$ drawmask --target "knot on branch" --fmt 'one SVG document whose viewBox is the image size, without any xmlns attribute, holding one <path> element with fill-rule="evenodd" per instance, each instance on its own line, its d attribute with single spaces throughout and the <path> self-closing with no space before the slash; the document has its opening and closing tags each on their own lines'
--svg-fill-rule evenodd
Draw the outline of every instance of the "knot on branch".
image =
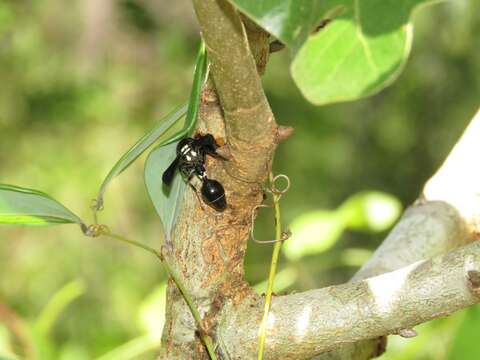
<svg viewBox="0 0 480 360">
<path fill-rule="evenodd" d="M 294 132 L 294 127 L 278 126 L 276 132 L 275 143 L 278 144 L 279 144 L 284 141 Z"/>
<path fill-rule="evenodd" d="M 471 270 L 467 272 L 467 277 L 470 288 L 475 296 L 480 297 L 480 272 L 475 270 Z"/>
<path fill-rule="evenodd" d="M 394 333 L 404 338 L 412 338 L 417 336 L 418 334 L 414 329 L 410 328 L 406 328 L 402 329 L 399 329 Z"/>
</svg>

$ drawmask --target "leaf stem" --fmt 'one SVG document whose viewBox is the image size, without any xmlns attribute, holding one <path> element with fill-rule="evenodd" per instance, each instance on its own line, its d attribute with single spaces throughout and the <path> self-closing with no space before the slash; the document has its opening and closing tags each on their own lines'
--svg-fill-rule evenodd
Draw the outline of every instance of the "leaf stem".
<svg viewBox="0 0 480 360">
<path fill-rule="evenodd" d="M 167 273 L 172 279 L 182 295 L 188 306 L 196 322 L 199 329 L 199 335 L 203 342 L 211 359 L 212 360 L 217 360 L 212 339 L 205 331 L 203 327 L 201 315 L 195 305 L 191 296 L 180 278 L 169 264 L 164 255 L 159 251 L 149 246 L 134 240 L 131 240 L 120 235 L 112 233 L 108 231 L 102 231 L 100 235 L 126 243 L 149 252 L 157 257 L 163 265 Z"/>
<path fill-rule="evenodd" d="M 275 228 L 275 238 L 278 242 L 275 242 L 271 260 L 267 289 L 265 296 L 264 312 L 259 331 L 259 339 L 258 360 L 262 360 L 265 348 L 266 332 L 268 317 L 271 305 L 271 300 L 273 291 L 273 287 L 280 251 L 283 241 L 281 241 L 282 237 L 281 214 L 279 202 L 281 195 L 275 192 L 272 192 L 274 206 Z M 270 172 L 269 178 L 271 183 L 273 184 L 273 176 Z"/>
</svg>

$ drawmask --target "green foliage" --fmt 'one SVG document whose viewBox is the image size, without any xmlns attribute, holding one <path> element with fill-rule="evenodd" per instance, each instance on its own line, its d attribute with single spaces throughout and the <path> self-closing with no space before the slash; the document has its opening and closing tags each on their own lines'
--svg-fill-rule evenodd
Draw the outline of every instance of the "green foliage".
<svg viewBox="0 0 480 360">
<path fill-rule="evenodd" d="M 325 18 L 329 8 L 323 0 L 301 0 L 297 1 L 285 0 L 229 0 L 236 6 L 270 33 L 279 39 L 288 46 L 296 50 L 303 44 L 322 18 Z"/>
<path fill-rule="evenodd" d="M 68 199 L 69 208 L 84 210 L 77 214 L 84 219 L 89 215 L 88 204 L 103 178 L 122 153 L 177 104 L 184 102 L 192 81 L 192 69 L 198 43 L 198 24 L 175 3 L 157 2 L 152 6 L 135 1 L 154 18 L 154 27 L 146 27 L 127 17 L 120 2 L 113 2 L 113 15 L 102 24 L 112 24 L 116 31 L 104 33 L 88 19 L 87 1 L 10 1 L 0 2 L 0 34 L 3 46 L 0 52 L 0 181 L 38 188 L 61 199 Z M 476 46 L 480 17 L 480 1 L 461 0 L 434 7 L 415 16 L 415 50 L 401 78 L 381 94 L 353 103 L 316 107 L 307 105 L 286 71 L 290 60 L 286 52 L 271 55 L 263 83 L 278 122 L 295 127 L 295 135 L 277 148 L 274 171 L 288 174 L 293 184 L 281 201 L 286 224 L 315 209 L 333 209 L 344 199 L 367 187 L 395 194 L 405 206 L 413 202 L 426 178 L 435 171 L 478 107 L 480 95 L 480 47 Z M 14 315 L 32 326 L 56 292 L 81 274 L 88 291 L 68 306 L 51 328 L 49 343 L 43 352 L 56 360 L 90 360 L 115 352 L 126 356 L 143 345 L 149 347 L 153 326 L 145 324 L 144 316 L 154 321 L 157 315 L 142 311 L 158 286 L 166 280 L 156 260 L 139 252 L 103 239 L 86 239 L 71 227 L 45 227 L 36 230 L 3 226 L 0 230 L 0 274 L 0 306 L 8 304 Z M 346 281 L 380 242 L 385 234 L 369 231 L 345 231 L 327 251 L 304 257 L 295 264 L 281 261 L 275 291 L 304 290 Z M 153 247 L 157 247 L 161 236 L 157 216 L 152 210 L 139 176 L 143 166 L 136 160 L 120 181 L 113 181 L 105 195 L 109 211 L 102 212 L 102 221 L 123 234 L 143 239 Z M 455 338 L 458 323 L 474 314 L 465 311 L 460 319 L 455 316 L 418 326 L 419 336 L 410 340 L 391 335 L 384 360 L 446 360 L 450 351 L 450 339 Z M 267 246 L 250 243 L 245 266 L 249 283 L 256 284 L 265 280 L 271 249 Z M 0 321 L 0 358 L 23 359 L 24 349 L 11 327 L 5 325 L 3 317 Z M 271 238 L 272 220 L 266 211 L 260 213 L 255 230 L 258 238 Z M 463 359 L 462 352 L 475 347 L 474 328 L 449 359 Z M 136 359 L 153 359 L 159 351 L 153 346 L 143 354 L 137 353 Z M 89 43 L 89 28 L 96 35 Z M 183 126 L 181 119 L 174 126 Z M 306 6 L 313 2 L 298 2 Z"/>
<path fill-rule="evenodd" d="M 293 261 L 297 261 L 304 256 L 322 253 L 332 247 L 346 229 L 376 232 L 384 231 L 391 227 L 401 213 L 401 205 L 398 199 L 389 194 L 373 191 L 365 191 L 356 194 L 347 199 L 338 209 L 332 211 L 328 210 L 318 210 L 302 214 L 293 220 L 290 226 L 293 235 L 284 245 L 283 250 L 287 258 Z"/>
<path fill-rule="evenodd" d="M 0 184 L 0 224 L 31 225 L 41 225 L 58 224 L 75 223 L 82 225 L 82 220 L 76 215 L 50 196 L 40 191 L 10 185 Z"/>
<path fill-rule="evenodd" d="M 415 6 L 432 2 L 432 0 L 372 0 L 366 1 L 352 0 L 304 1 L 300 5 L 289 0 L 231 0 L 263 27 L 291 47 L 296 54 L 291 67 L 292 77 L 304 96 L 311 102 L 318 105 L 354 100 L 374 94 L 392 83 L 400 74 L 407 60 L 412 42 L 413 28 L 409 18 Z M 319 24 L 321 19 L 333 19 L 326 27 L 306 39 L 312 29 Z"/>
<path fill-rule="evenodd" d="M 205 46 L 202 40 L 197 57 L 191 93 L 188 105 L 185 104 L 174 110 L 163 119 L 158 125 L 145 135 L 125 153 L 110 171 L 101 186 L 96 200 L 98 209 L 102 207 L 103 203 L 103 196 L 110 181 L 125 170 L 141 155 L 152 145 L 159 140 L 162 146 L 175 142 L 189 134 L 191 134 L 195 126 L 200 100 L 200 93 L 207 74 L 207 64 Z M 186 118 L 182 129 L 173 134 L 169 134 L 168 130 L 172 128 L 186 113 Z"/>
<path fill-rule="evenodd" d="M 103 196 L 111 180 L 128 168 L 139 156 L 160 138 L 185 115 L 188 105 L 184 104 L 167 115 L 159 124 L 143 137 L 124 154 L 110 171 L 104 180 L 97 196 L 97 204 L 98 208 L 101 208 L 103 204 Z M 167 137 L 164 141 L 168 141 Z"/>
<path fill-rule="evenodd" d="M 170 187 L 165 186 L 162 181 L 162 174 L 168 167 L 176 157 L 176 149 L 177 143 L 173 143 L 165 146 L 159 146 L 150 153 L 145 163 L 145 171 L 144 175 L 146 188 L 156 210 L 161 219 L 164 229 L 164 233 L 168 241 L 169 238 L 179 212 L 186 184 L 179 172 L 175 173 L 174 179 Z"/>
<path fill-rule="evenodd" d="M 465 315 L 459 326 L 453 341 L 449 354 L 449 359 L 456 359 L 461 357 L 462 360 L 477 360 L 479 355 L 478 342 L 478 337 L 480 333 L 480 305 L 476 305 L 464 311 Z"/>
</svg>

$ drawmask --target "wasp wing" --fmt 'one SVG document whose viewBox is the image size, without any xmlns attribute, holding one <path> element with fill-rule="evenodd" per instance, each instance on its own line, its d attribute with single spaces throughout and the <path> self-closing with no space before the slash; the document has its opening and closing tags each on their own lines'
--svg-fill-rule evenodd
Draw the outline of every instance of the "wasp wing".
<svg viewBox="0 0 480 360">
<path fill-rule="evenodd" d="M 178 166 L 180 161 L 179 157 L 177 157 L 169 166 L 165 171 L 162 176 L 162 180 L 165 185 L 170 186 L 173 180 L 175 173 L 175 171 Z"/>
</svg>

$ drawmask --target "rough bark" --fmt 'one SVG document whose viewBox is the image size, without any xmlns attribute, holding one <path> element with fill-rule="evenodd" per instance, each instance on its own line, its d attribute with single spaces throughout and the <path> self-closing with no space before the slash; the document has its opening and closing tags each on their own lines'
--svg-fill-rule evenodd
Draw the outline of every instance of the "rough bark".
<svg viewBox="0 0 480 360">
<path fill-rule="evenodd" d="M 257 69 L 262 67 L 260 60 L 257 64 L 251 52 L 246 30 L 237 11 L 226 1 L 209 0 L 193 1 L 206 46 L 213 78 L 203 90 L 199 116 L 199 132 L 212 134 L 228 149 L 229 161 L 208 160 L 206 168 L 209 177 L 220 181 L 225 188 L 228 207 L 223 213 L 218 213 L 203 204 L 191 190 L 187 191 L 171 244 L 167 244 L 166 250 L 177 273 L 182 275 L 184 284 L 191 293 L 204 320 L 203 328 L 214 335 L 219 312 L 226 303 L 241 304 L 245 298 L 256 297 L 255 293 L 245 281 L 243 263 L 251 225 L 251 216 L 255 206 L 263 202 L 263 183 L 269 173 L 277 140 L 277 127 L 264 93 Z M 167 299 L 166 320 L 162 341 L 162 358 L 197 359 L 208 358 L 196 333 L 197 327 L 183 299 L 173 284 L 169 284 Z M 257 35 L 258 55 L 262 54 L 261 47 L 268 48 L 267 37 Z M 225 350 L 220 347 L 216 349 L 220 355 Z M 266 43 L 262 46 L 260 40 Z"/>
<path fill-rule="evenodd" d="M 218 213 L 202 204 L 192 191 L 187 191 L 171 244 L 166 245 L 166 255 L 190 292 L 204 320 L 202 328 L 214 338 L 220 359 L 255 359 L 259 323 L 264 300 L 257 296 L 244 279 L 243 260 L 250 231 L 252 210 L 263 201 L 263 183 L 269 173 L 276 144 L 290 132 L 277 126 L 262 88 L 258 73 L 263 71 L 268 54 L 268 37 L 251 24 L 246 27 L 237 11 L 225 0 L 193 0 L 210 61 L 212 78 L 203 91 L 199 120 L 199 131 L 212 133 L 225 146 L 224 151 L 229 154 L 230 161 L 209 160 L 206 167 L 209 177 L 219 180 L 225 187 L 228 204 L 226 212 Z M 468 198 L 475 195 L 465 190 L 458 200 L 450 185 L 434 179 L 425 187 L 425 196 L 407 211 L 402 219 L 372 258 L 355 277 L 352 283 L 275 298 L 273 302 L 270 332 L 267 338 L 267 359 L 305 359 L 348 343 L 395 333 L 411 334 L 409 327 L 432 318 L 445 315 L 478 301 L 480 270 L 480 244 L 471 244 L 444 256 L 439 255 L 470 242 L 476 237 L 478 204 Z M 207 355 L 197 333 L 197 327 L 182 297 L 173 284 L 169 284 L 161 359 L 206 359 Z M 379 353 L 385 344 L 383 340 L 372 340 L 340 348 L 337 352 L 328 353 L 326 358 L 369 358 Z M 458 188 L 469 174 L 466 170 L 456 178 Z M 436 177 L 445 177 L 455 166 L 450 165 L 445 175 L 440 170 Z M 453 151 L 460 156 L 466 151 Z"/>
<path fill-rule="evenodd" d="M 307 359 L 319 353 L 334 349 L 343 344 L 364 339 L 368 339 L 388 334 L 396 334 L 402 329 L 408 329 L 413 326 L 432 319 L 450 314 L 455 311 L 479 302 L 478 291 L 478 283 L 475 279 L 480 270 L 480 243 L 478 241 L 442 256 L 418 262 L 398 270 L 361 281 L 274 298 L 268 322 L 266 359 Z M 262 302 L 246 303 L 228 310 L 227 320 L 217 331 L 217 337 L 227 345 L 231 359 L 252 359 L 256 357 L 258 329 L 262 314 Z"/>
<path fill-rule="evenodd" d="M 480 167 L 471 166 L 475 156 L 480 152 L 480 112 L 478 112 L 444 163 L 436 173 L 426 184 L 416 206 L 418 215 L 409 220 L 404 218 L 413 210 L 407 211 L 403 218 L 366 264 L 359 270 L 352 280 L 361 280 L 371 276 L 398 269 L 415 261 L 432 257 L 455 248 L 478 238 L 479 231 L 480 207 L 478 193 L 480 193 Z M 379 354 L 378 345 L 385 342 L 383 338 L 370 340 L 346 345 L 332 352 L 318 356 L 316 360 L 360 360 L 369 359 Z M 441 207 L 434 205 L 441 203 Z"/>
</svg>

